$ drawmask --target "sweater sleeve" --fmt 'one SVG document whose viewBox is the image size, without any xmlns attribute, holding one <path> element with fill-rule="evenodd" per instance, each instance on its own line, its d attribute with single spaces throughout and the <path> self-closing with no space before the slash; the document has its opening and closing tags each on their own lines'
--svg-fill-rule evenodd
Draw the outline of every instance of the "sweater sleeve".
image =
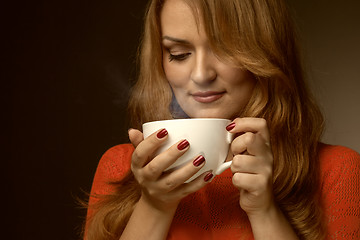
<svg viewBox="0 0 360 240">
<path fill-rule="evenodd" d="M 337 146 L 328 146 L 326 150 L 322 151 L 320 157 L 322 164 L 322 196 L 327 224 L 328 235 L 327 239 L 349 240 L 354 239 L 360 239 L 360 155 L 356 152 L 348 148 Z"/>
</svg>

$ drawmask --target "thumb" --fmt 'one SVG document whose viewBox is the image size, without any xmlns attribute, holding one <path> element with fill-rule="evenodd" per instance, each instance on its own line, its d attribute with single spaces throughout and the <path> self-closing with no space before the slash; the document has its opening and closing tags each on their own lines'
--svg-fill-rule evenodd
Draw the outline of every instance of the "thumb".
<svg viewBox="0 0 360 240">
<path fill-rule="evenodd" d="M 128 131 L 129 138 L 131 142 L 135 148 L 144 140 L 143 133 L 140 131 L 139 130 L 130 128 Z"/>
</svg>

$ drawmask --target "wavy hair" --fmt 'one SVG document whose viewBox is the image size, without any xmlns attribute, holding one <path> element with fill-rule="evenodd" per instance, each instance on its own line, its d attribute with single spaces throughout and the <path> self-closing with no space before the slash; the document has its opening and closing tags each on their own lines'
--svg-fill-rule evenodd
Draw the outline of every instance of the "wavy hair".
<svg viewBox="0 0 360 240">
<path fill-rule="evenodd" d="M 319 197 L 317 193 L 319 182 L 318 144 L 323 128 L 323 117 L 306 84 L 297 39 L 296 30 L 285 1 L 280 0 L 184 0 L 191 8 L 198 21 L 201 17 L 213 51 L 225 61 L 245 68 L 254 75 L 257 81 L 251 97 L 246 107 L 239 110 L 239 117 L 260 117 L 266 119 L 271 135 L 272 148 L 274 159 L 273 191 L 277 203 L 301 239 L 321 239 L 325 236 Z M 152 0 L 148 5 L 145 17 L 144 32 L 138 55 L 139 67 L 139 74 L 129 102 L 129 110 L 133 127 L 140 129 L 143 122 L 173 118 L 169 109 L 173 97 L 171 89 L 165 77 L 162 65 L 162 55 L 160 13 L 164 0 Z M 90 219 L 87 235 L 89 239 L 117 239 L 125 227 L 134 206 L 141 193 L 134 177 L 131 172 L 124 181 L 116 183 L 119 187 L 115 194 L 106 197 L 98 203 L 97 210 Z"/>
</svg>

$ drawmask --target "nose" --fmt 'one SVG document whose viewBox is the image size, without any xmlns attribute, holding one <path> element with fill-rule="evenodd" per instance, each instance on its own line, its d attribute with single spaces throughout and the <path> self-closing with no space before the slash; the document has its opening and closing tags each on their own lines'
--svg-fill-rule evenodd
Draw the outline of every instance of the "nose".
<svg viewBox="0 0 360 240">
<path fill-rule="evenodd" d="M 212 52 L 207 51 L 197 52 L 191 75 L 191 80 L 197 84 L 202 85 L 206 85 L 212 82 L 216 79 L 217 75 L 216 68 L 215 69 L 216 61 L 215 57 Z"/>
</svg>

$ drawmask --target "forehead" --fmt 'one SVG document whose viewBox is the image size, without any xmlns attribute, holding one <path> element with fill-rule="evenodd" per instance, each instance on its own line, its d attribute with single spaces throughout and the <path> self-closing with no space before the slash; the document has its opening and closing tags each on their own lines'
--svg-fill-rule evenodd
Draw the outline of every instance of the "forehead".
<svg viewBox="0 0 360 240">
<path fill-rule="evenodd" d="M 176 33 L 176 35 L 186 35 L 190 32 L 198 29 L 198 24 L 194 16 L 194 12 L 186 2 L 182 0 L 166 0 L 164 4 L 160 13 L 160 20 L 162 35 L 171 35 Z"/>
</svg>

